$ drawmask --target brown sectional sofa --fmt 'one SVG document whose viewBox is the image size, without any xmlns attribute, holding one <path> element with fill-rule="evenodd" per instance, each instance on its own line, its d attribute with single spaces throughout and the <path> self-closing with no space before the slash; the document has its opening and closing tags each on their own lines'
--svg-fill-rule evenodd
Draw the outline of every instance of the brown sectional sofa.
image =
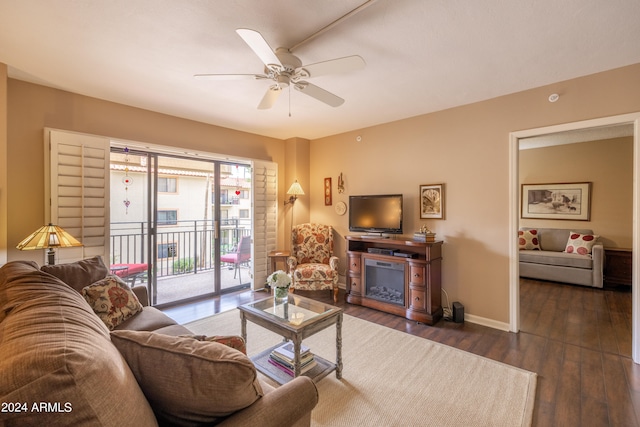
<svg viewBox="0 0 640 427">
<path fill-rule="evenodd" d="M 171 425 L 197 426 L 206 425 L 237 426 L 301 426 L 310 424 L 311 411 L 318 401 L 317 389 L 310 379 L 302 376 L 276 389 L 259 380 L 254 366 L 246 355 L 221 343 L 195 340 L 190 331 L 147 303 L 146 287 L 137 287 L 133 289 L 143 306 L 142 310 L 110 331 L 80 293 L 82 288 L 104 278 L 109 273 L 99 257 L 71 264 L 39 268 L 35 262 L 15 261 L 0 267 L 0 398 L 4 411 L 0 412 L 0 426 L 142 426 Z"/>
</svg>

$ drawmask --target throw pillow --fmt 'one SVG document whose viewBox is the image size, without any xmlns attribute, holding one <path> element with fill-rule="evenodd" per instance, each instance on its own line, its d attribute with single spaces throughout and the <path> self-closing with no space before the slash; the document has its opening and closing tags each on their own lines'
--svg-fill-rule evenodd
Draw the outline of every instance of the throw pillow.
<svg viewBox="0 0 640 427">
<path fill-rule="evenodd" d="M 255 367 L 249 358 L 240 352 L 216 342 L 200 341 L 191 337 L 178 337 L 143 331 L 118 330 L 111 332 L 111 340 L 124 357 L 156 414 L 160 425 L 190 426 L 195 425 L 212 425 L 229 415 L 251 405 L 264 394 L 258 381 Z"/>
<path fill-rule="evenodd" d="M 571 231 L 567 243 L 565 250 L 566 253 L 574 253 L 582 255 L 586 255 L 591 254 L 593 245 L 594 245 L 599 237 L 599 235 L 583 234 L 578 233 Z"/>
<path fill-rule="evenodd" d="M 519 246 L 519 250 L 541 250 L 539 243 L 538 235 L 538 231 L 535 229 L 528 230 L 519 230 L 518 234 Z"/>
<path fill-rule="evenodd" d="M 221 336 L 212 336 L 208 337 L 204 335 L 193 335 L 191 337 L 200 341 L 205 341 L 216 342 L 222 344 L 246 354 L 246 344 L 244 339 L 240 336 L 233 335 Z"/>
<path fill-rule="evenodd" d="M 123 322 L 137 313 L 143 310 L 143 308 L 135 294 L 128 286 L 115 276 L 110 276 L 82 289 L 82 295 L 94 311 L 111 331 Z"/>
<path fill-rule="evenodd" d="M 42 266 L 41 270 L 50 274 L 58 278 L 77 291 L 81 292 L 83 288 L 106 277 L 110 272 L 99 255 L 94 257 L 75 262 L 64 264 L 48 265 Z"/>
</svg>

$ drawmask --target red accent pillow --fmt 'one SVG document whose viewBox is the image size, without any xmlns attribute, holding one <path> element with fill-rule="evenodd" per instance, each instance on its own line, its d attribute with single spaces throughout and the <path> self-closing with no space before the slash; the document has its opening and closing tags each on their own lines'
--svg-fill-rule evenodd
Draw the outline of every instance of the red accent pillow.
<svg viewBox="0 0 640 427">
<path fill-rule="evenodd" d="M 599 237 L 599 235 L 583 234 L 578 233 L 571 231 L 565 250 L 566 253 L 573 253 L 583 255 L 587 255 L 591 254 L 593 245 L 594 245 Z"/>
<path fill-rule="evenodd" d="M 539 243 L 538 232 L 535 228 L 530 230 L 519 230 L 518 235 L 519 246 L 519 250 L 541 250 Z"/>
</svg>

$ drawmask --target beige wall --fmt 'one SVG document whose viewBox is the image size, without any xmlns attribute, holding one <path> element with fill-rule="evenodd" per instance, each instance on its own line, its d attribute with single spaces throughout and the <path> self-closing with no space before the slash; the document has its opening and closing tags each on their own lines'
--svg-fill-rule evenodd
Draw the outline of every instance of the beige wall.
<svg viewBox="0 0 640 427">
<path fill-rule="evenodd" d="M 632 213 L 633 183 L 633 137 L 606 140 L 524 150 L 520 151 L 520 183 L 533 184 L 545 183 L 592 182 L 591 207 L 590 221 L 543 220 L 521 219 L 519 224 L 530 227 L 577 228 L 590 228 L 600 235 L 605 247 L 614 247 L 631 248 L 633 223 Z"/>
<path fill-rule="evenodd" d="M 8 229 L 7 242 L 9 260 L 22 259 L 43 259 L 32 252 L 21 252 L 15 249 L 15 245 L 44 222 L 44 177 L 43 170 L 44 156 L 43 129 L 48 127 L 106 136 L 120 139 L 144 142 L 226 155 L 233 158 L 250 158 L 277 162 L 281 166 L 284 162 L 284 141 L 205 124 L 100 100 L 16 80 L 8 79 L 8 138 L 7 155 L 10 160 L 7 165 L 8 181 Z M 279 168 L 279 181 L 284 182 L 284 168 Z M 280 230 L 279 243 L 284 241 L 283 230 Z"/>
<path fill-rule="evenodd" d="M 280 206 L 282 207 L 285 236 L 286 240 L 280 248 L 288 250 L 291 248 L 290 235 L 291 225 L 309 222 L 309 185 L 310 141 L 302 138 L 291 138 L 285 141 L 285 165 L 286 169 L 284 181 L 282 185 L 281 199 L 289 199 L 286 193 L 293 182 L 297 179 L 306 195 L 297 198 L 294 205 L 289 204 L 285 205 L 281 202 Z"/>
<path fill-rule="evenodd" d="M 640 64 L 460 107 L 307 142 L 297 139 L 282 141 L 195 122 L 116 104 L 10 79 L 8 85 L 8 125 L 7 163 L 8 233 L 9 259 L 25 258 L 24 254 L 11 248 L 44 220 L 43 195 L 43 127 L 51 127 L 236 156 L 276 161 L 279 165 L 279 201 L 283 199 L 294 175 L 309 173 L 306 184 L 297 176 L 307 194 L 296 203 L 296 223 L 307 219 L 334 225 L 340 237 L 348 233 L 348 215 L 338 216 L 333 207 L 323 205 L 323 178 L 333 177 L 334 203 L 348 200 L 348 195 L 402 192 L 405 197 L 405 233 L 409 234 L 424 224 L 437 232 L 437 238 L 444 240 L 443 285 L 452 301 L 462 301 L 468 314 L 508 323 L 509 267 L 509 231 L 509 132 L 640 111 Z M 419 220 L 417 197 L 419 184 L 445 183 L 445 220 Z M 341 256 L 343 274 L 345 265 L 343 239 L 337 239 L 336 255 Z M 339 195 L 336 190 L 337 177 L 342 171 L 345 181 L 345 193 Z M 560 100 L 552 104 L 546 99 L 553 92 L 561 94 Z M 287 243 L 281 226 L 277 244 Z M 281 209 L 280 225 L 284 222 L 281 215 L 290 215 L 290 210 Z"/>
<path fill-rule="evenodd" d="M 509 242 L 515 237 L 509 235 L 509 133 L 516 131 L 640 111 L 640 64 L 639 64 L 460 107 L 311 141 L 311 220 L 332 224 L 340 236 L 348 234 L 348 215 L 337 216 L 332 206 L 324 206 L 321 189 L 323 177 L 332 177 L 335 184 L 340 173 L 344 174 L 346 192 L 340 195 L 334 191 L 334 202 L 347 201 L 349 195 L 402 192 L 405 197 L 405 233 L 410 234 L 424 224 L 436 232 L 438 239 L 445 240 L 442 282 L 452 301 L 461 301 L 465 306 L 465 313 L 505 323 L 509 322 Z M 419 184 L 445 183 L 445 220 L 420 220 L 417 201 Z M 346 265 L 343 240 L 336 253 L 341 257 L 341 270 Z M 552 93 L 562 94 L 558 102 L 550 103 L 547 97 Z M 359 135 L 363 138 L 359 143 L 355 138 Z"/>
</svg>

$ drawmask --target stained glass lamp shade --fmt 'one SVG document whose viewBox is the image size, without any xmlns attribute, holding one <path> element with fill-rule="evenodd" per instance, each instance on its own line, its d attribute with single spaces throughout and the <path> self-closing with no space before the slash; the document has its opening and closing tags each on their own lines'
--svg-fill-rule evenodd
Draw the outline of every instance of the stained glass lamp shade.
<svg viewBox="0 0 640 427">
<path fill-rule="evenodd" d="M 26 238 L 17 245 L 17 249 L 22 250 L 48 249 L 48 264 L 51 265 L 55 264 L 55 253 L 53 248 L 62 247 L 73 247 L 82 246 L 84 245 L 60 227 L 50 223 L 50 224 L 41 227 Z"/>
</svg>

